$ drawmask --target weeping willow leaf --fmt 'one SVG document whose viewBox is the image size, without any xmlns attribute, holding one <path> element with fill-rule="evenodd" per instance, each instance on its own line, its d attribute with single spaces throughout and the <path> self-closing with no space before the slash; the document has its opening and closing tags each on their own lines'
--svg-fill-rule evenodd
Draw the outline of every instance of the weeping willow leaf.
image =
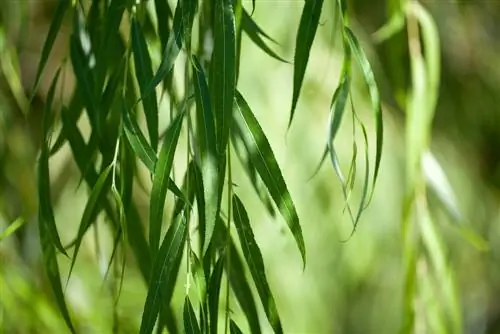
<svg viewBox="0 0 500 334">
<path fill-rule="evenodd" d="M 97 211 L 102 200 L 106 195 L 106 191 L 109 185 L 110 178 L 108 178 L 113 166 L 109 164 L 104 170 L 99 177 L 94 187 L 91 192 L 83 213 L 79 228 L 74 251 L 69 271 L 68 280 L 71 275 L 78 253 L 82 240 L 85 234 L 95 218 Z"/>
<path fill-rule="evenodd" d="M 301 88 L 303 81 L 309 58 L 310 52 L 316 33 L 322 9 L 323 0 L 306 0 L 302 13 L 297 34 L 294 61 L 293 93 L 291 111 L 288 128 L 291 125 L 299 97 Z"/>
<path fill-rule="evenodd" d="M 166 48 L 170 34 L 170 28 L 168 23 L 172 18 L 172 12 L 170 8 L 167 0 L 155 0 L 155 10 L 157 18 L 157 26 L 158 34 L 160 38 L 162 49 Z"/>
<path fill-rule="evenodd" d="M 56 250 L 52 241 L 47 225 L 42 217 L 39 217 L 39 228 L 40 238 L 45 270 L 58 307 L 65 322 L 71 333 L 76 333 L 75 329 L 72 323 L 64 297 L 56 254 Z"/>
<path fill-rule="evenodd" d="M 201 171 L 203 187 L 203 193 L 204 215 L 205 221 L 203 225 L 205 229 L 204 241 L 203 242 L 204 247 L 203 252 L 209 244 L 212 236 L 215 224 L 216 218 L 220 209 L 219 186 L 217 156 L 216 136 L 215 132 L 214 115 L 211 107 L 208 87 L 202 67 L 195 56 L 193 56 L 194 85 L 196 105 L 196 117 L 198 136 L 198 144 L 201 157 Z"/>
<path fill-rule="evenodd" d="M 185 243 L 187 234 L 187 222 L 185 217 L 181 214 L 169 228 L 156 257 L 155 258 L 149 283 L 148 290 L 142 317 L 140 329 L 141 334 L 151 333 L 161 308 L 168 304 L 172 296 Z"/>
<path fill-rule="evenodd" d="M 184 328 L 185 333 L 188 334 L 201 334 L 201 331 L 198 324 L 194 310 L 188 296 L 185 297 L 185 298 L 183 314 Z"/>
<path fill-rule="evenodd" d="M 70 0 L 60 0 L 58 4 L 53 17 L 52 18 L 48 33 L 43 46 L 37 70 L 36 74 L 35 81 L 30 100 L 32 100 L 35 95 L 38 88 L 40 82 L 41 76 L 46 65 L 47 61 L 52 49 L 56 38 L 58 34 L 60 29 L 66 12 L 70 4 Z"/>
<path fill-rule="evenodd" d="M 172 122 L 169 126 L 164 137 L 162 147 L 160 151 L 158 161 L 155 168 L 151 193 L 150 206 L 149 240 L 153 258 L 158 249 L 160 237 L 164 206 L 169 178 L 180 133 L 184 113 L 180 113 Z"/>
<path fill-rule="evenodd" d="M 151 146 L 156 153 L 158 145 L 158 110 L 157 99 L 155 90 L 151 91 L 146 97 L 146 92 L 147 86 L 151 81 L 153 77 L 152 65 L 146 41 L 143 33 L 143 29 L 138 23 L 136 18 L 133 18 L 131 24 L 132 47 L 134 56 L 136 75 L 137 81 L 139 85 L 140 92 L 143 97 L 142 102 L 144 108 Z"/>
<path fill-rule="evenodd" d="M 235 20 L 232 5 L 232 0 L 221 0 L 215 2 L 214 39 L 214 47 L 211 64 L 212 70 L 210 80 L 212 109 L 215 116 L 215 121 L 217 148 L 219 154 L 224 155 L 227 147 L 232 117 L 231 118 L 236 80 L 236 65 L 235 61 L 236 51 Z"/>
<path fill-rule="evenodd" d="M 191 54 L 191 37 L 194 18 L 196 13 L 198 4 L 198 0 L 182 0 L 181 4 L 182 8 L 183 24 L 184 33 L 183 35 L 184 43 L 186 47 L 188 54 Z"/>
<path fill-rule="evenodd" d="M 243 333 L 234 321 L 231 318 L 230 323 L 230 333 L 233 334 L 243 334 Z"/>
<path fill-rule="evenodd" d="M 250 159 L 257 170 L 264 183 L 268 189 L 270 194 L 288 225 L 294 237 L 301 254 L 304 266 L 306 262 L 306 252 L 301 228 L 298 215 L 296 209 L 270 145 L 258 122 L 247 103 L 239 92 L 236 92 L 236 102 L 234 115 L 234 119 L 241 132 L 243 140 L 249 149 Z"/>
<path fill-rule="evenodd" d="M 148 85 L 143 94 L 141 91 L 141 98 L 143 99 L 148 96 L 165 77 L 172 69 L 176 59 L 182 47 L 183 32 L 182 23 L 182 10 L 178 4 L 174 15 L 173 26 L 173 32 L 170 33 L 167 45 L 163 53 L 163 57 L 159 67 L 152 80 Z"/>
<path fill-rule="evenodd" d="M 44 110 L 43 125 L 44 140 L 43 142 L 38 164 L 38 190 L 39 212 L 39 218 L 46 229 L 51 241 L 57 250 L 66 255 L 66 252 L 60 240 L 55 221 L 51 199 L 50 183 L 49 162 L 49 151 L 50 131 L 52 124 L 52 104 L 60 72 L 58 69 L 49 89 L 47 100 Z"/>
<path fill-rule="evenodd" d="M 246 11 L 243 11 L 242 18 L 242 27 L 245 32 L 248 36 L 260 49 L 273 58 L 274 58 L 285 63 L 290 63 L 278 55 L 271 49 L 269 47 L 264 41 L 261 36 L 261 35 L 273 41 L 256 23 L 249 15 Z"/>
<path fill-rule="evenodd" d="M 274 299 L 266 277 L 264 264 L 261 252 L 255 240 L 247 213 L 241 200 L 235 195 L 233 195 L 232 202 L 234 213 L 234 221 L 238 234 L 243 253 L 258 292 L 267 317 L 275 333 L 283 333 L 281 323 Z"/>
<path fill-rule="evenodd" d="M 371 66 L 366 56 L 357 39 L 349 28 L 345 26 L 345 34 L 351 49 L 358 63 L 362 70 L 363 77 L 365 82 L 368 87 L 375 121 L 376 133 L 376 154 L 371 193 L 368 202 L 371 202 L 373 192 L 377 179 L 382 155 L 383 135 L 382 111 L 379 92 Z"/>
<path fill-rule="evenodd" d="M 19 217 L 10 224 L 9 223 L 8 227 L 3 230 L 0 234 L 0 242 L 14 233 L 25 224 L 25 220 L 21 217 Z"/>
<path fill-rule="evenodd" d="M 210 281 L 208 293 L 209 312 L 210 320 L 210 333 L 216 334 L 218 333 L 217 329 L 219 312 L 219 300 L 221 283 L 224 264 L 224 260 L 225 256 L 221 255 L 218 259 L 214 269 L 210 278 Z"/>
</svg>

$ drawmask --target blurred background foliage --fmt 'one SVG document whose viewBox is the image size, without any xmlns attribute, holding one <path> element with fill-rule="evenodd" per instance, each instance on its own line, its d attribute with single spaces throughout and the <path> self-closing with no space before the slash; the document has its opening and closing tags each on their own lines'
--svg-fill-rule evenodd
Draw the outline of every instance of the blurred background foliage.
<svg viewBox="0 0 500 334">
<path fill-rule="evenodd" d="M 389 19 L 386 1 L 349 0 L 352 26 L 368 53 L 384 102 L 385 143 L 380 175 L 372 204 L 364 214 L 355 234 L 346 242 L 352 227 L 349 218 L 343 214 L 344 203 L 340 185 L 330 165 L 326 164 L 314 178 L 309 180 L 321 157 L 325 139 L 331 97 L 338 81 L 343 54 L 333 29 L 334 5 L 327 0 L 313 47 L 295 122 L 287 134 L 287 126 L 293 66 L 270 58 L 244 37 L 239 87 L 259 119 L 280 164 L 301 218 L 308 255 L 307 269 L 302 272 L 300 256 L 282 221 L 269 216 L 253 193 L 245 176 L 236 170 L 235 180 L 254 224 L 256 237 L 262 251 L 269 281 L 287 333 L 394 333 L 400 330 L 403 320 L 404 275 L 401 224 L 405 186 L 405 145 L 404 98 L 410 79 L 406 31 L 378 45 L 371 36 Z M 446 258 L 454 271 L 464 333 L 500 333 L 500 2 L 483 0 L 469 1 L 421 1 L 435 19 L 441 42 L 441 80 L 438 103 L 432 131 L 432 151 L 450 179 L 464 224 L 477 236 L 465 238 L 448 214 L 431 200 L 432 211 L 445 245 Z M 64 333 L 67 329 L 55 306 L 42 266 L 36 220 L 37 198 L 35 165 L 40 144 L 42 110 L 53 74 L 66 55 L 68 36 L 64 26 L 57 40 L 37 95 L 27 117 L 29 89 L 33 86 L 38 60 L 56 2 L 52 0 L 34 1 L 0 0 L 0 232 L 15 221 L 23 224 L 14 234 L 0 241 L 0 327 L 7 333 Z M 75 319 L 88 333 L 137 332 L 146 291 L 134 261 L 128 261 L 121 295 L 117 307 L 113 308 L 114 292 L 103 279 L 114 236 L 101 223 L 87 235 L 66 292 L 67 301 Z M 79 185 L 80 175 L 65 146 L 51 161 L 51 185 L 57 225 L 65 245 L 75 236 L 88 193 Z M 303 5 L 302 1 L 257 1 L 254 18 L 268 34 L 278 41 L 275 52 L 292 62 L 296 30 Z M 345 121 L 336 143 L 341 162 L 349 162 L 352 149 L 350 128 Z M 358 75 L 355 79 L 357 109 L 362 118 L 370 113 L 368 97 Z M 175 309 L 181 310 L 184 295 L 182 283 L 174 298 Z M 63 282 L 69 269 L 69 259 L 59 257 Z M 148 195 L 139 193 L 136 199 L 146 215 Z M 64 91 L 66 101 L 75 82 L 68 75 Z M 245 0 L 244 5 L 249 9 L 252 3 Z"/>
</svg>

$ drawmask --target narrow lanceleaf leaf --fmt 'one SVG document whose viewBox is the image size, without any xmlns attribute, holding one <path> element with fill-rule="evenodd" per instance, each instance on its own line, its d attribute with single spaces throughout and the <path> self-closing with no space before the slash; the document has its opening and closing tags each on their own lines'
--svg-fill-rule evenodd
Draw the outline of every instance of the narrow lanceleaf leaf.
<svg viewBox="0 0 500 334">
<path fill-rule="evenodd" d="M 205 220 L 204 224 L 205 232 L 203 244 L 205 249 L 202 251 L 205 251 L 210 242 L 214 229 L 216 218 L 218 216 L 220 199 L 218 190 L 219 186 L 217 156 L 216 135 L 215 131 L 214 116 L 210 102 L 209 90 L 203 70 L 195 55 L 193 57 L 194 86 L 196 105 L 196 120 L 198 135 L 198 144 L 201 157 L 201 169 L 203 189 L 204 216 Z"/>
<path fill-rule="evenodd" d="M 71 275 L 78 253 L 82 241 L 85 234 L 95 218 L 95 214 L 98 209 L 103 197 L 105 197 L 106 193 L 106 189 L 109 185 L 109 178 L 108 178 L 113 166 L 111 165 L 106 167 L 97 180 L 93 189 L 92 190 L 84 210 L 80 224 L 70 268 L 68 278 L 68 282 Z"/>
<path fill-rule="evenodd" d="M 241 200 L 235 195 L 233 195 L 232 202 L 234 213 L 234 221 L 242 248 L 245 259 L 248 265 L 267 317 L 275 333 L 282 333 L 283 331 L 275 302 L 266 277 L 264 264 L 261 252 L 255 240 L 247 213 Z"/>
<path fill-rule="evenodd" d="M 270 145 L 258 122 L 247 103 L 239 92 L 236 92 L 236 101 L 234 115 L 234 120 L 242 135 L 241 137 L 249 148 L 250 158 L 253 164 L 257 170 L 262 180 L 268 189 L 270 194 L 289 227 L 294 237 L 301 254 L 304 266 L 306 262 L 306 252 L 301 228 L 298 215 L 296 209 Z"/>
<path fill-rule="evenodd" d="M 140 334 L 147 334 L 151 333 L 163 303 L 168 303 L 172 295 L 187 235 L 187 223 L 184 215 L 180 215 L 169 228 L 156 257 L 155 258 L 149 283 L 148 291 L 143 312 L 140 329 Z"/>
<path fill-rule="evenodd" d="M 152 80 L 148 85 L 143 94 L 141 91 L 141 99 L 143 99 L 149 95 L 165 77 L 172 69 L 176 59 L 182 47 L 183 32 L 182 21 L 182 10 L 179 3 L 175 11 L 173 23 L 173 31 L 170 33 L 167 45 L 163 53 L 163 57 L 159 67 Z"/>
<path fill-rule="evenodd" d="M 314 41 L 322 10 L 323 0 L 307 0 L 305 2 L 301 17 L 297 34 L 294 61 L 293 93 L 291 111 L 288 128 L 291 125 L 299 97 L 301 88 L 306 70 L 312 45 Z"/>
<path fill-rule="evenodd" d="M 198 0 L 182 0 L 180 4 L 181 4 L 182 8 L 183 24 L 184 33 L 183 34 L 184 44 L 186 48 L 188 54 L 191 54 L 191 38 L 194 19 L 197 10 L 198 4 Z"/>
<path fill-rule="evenodd" d="M 169 178 L 180 133 L 184 114 L 182 111 L 171 123 L 166 131 L 163 142 L 155 168 L 151 193 L 150 206 L 149 240 L 153 258 L 158 249 L 160 237 L 164 206 Z"/>
<path fill-rule="evenodd" d="M 214 49 L 211 62 L 212 70 L 210 78 L 211 97 L 212 109 L 215 116 L 215 122 L 217 146 L 217 150 L 220 155 L 224 155 L 226 150 L 227 146 L 232 118 L 232 110 L 236 81 L 236 46 L 235 23 L 234 13 L 232 7 L 232 0 L 221 0 L 215 2 L 214 13 L 215 11 L 214 30 Z"/>
<path fill-rule="evenodd" d="M 217 334 L 218 332 L 219 301 L 221 283 L 225 256 L 221 255 L 218 259 L 210 278 L 210 281 L 207 298 L 208 297 L 210 324 L 210 333 Z"/>
<path fill-rule="evenodd" d="M 151 81 L 153 77 L 152 64 L 143 30 L 136 18 L 133 18 L 131 24 L 132 49 L 133 51 L 136 74 L 136 76 L 139 86 L 140 92 L 143 97 L 142 102 L 144 108 L 151 146 L 156 153 L 158 145 L 158 110 L 157 99 L 155 90 L 152 90 L 146 97 L 146 92 L 147 86 Z"/>
<path fill-rule="evenodd" d="M 253 20 L 245 11 L 243 11 L 242 18 L 242 27 L 245 32 L 252 41 L 263 51 L 273 58 L 274 58 L 285 63 L 290 63 L 275 53 L 265 42 L 262 38 L 261 35 L 273 41 Z"/>
<path fill-rule="evenodd" d="M 233 334 L 243 334 L 243 333 L 234 321 L 231 318 L 230 323 L 230 333 Z"/>
<path fill-rule="evenodd" d="M 193 307 L 190 301 L 189 296 L 186 296 L 185 299 L 183 313 L 184 330 L 186 334 L 201 334 L 201 331 L 198 323 L 196 317 Z"/>
<path fill-rule="evenodd" d="M 46 229 L 51 241 L 57 250 L 66 255 L 66 252 L 60 240 L 55 221 L 51 200 L 50 182 L 49 163 L 49 151 L 50 131 L 52 124 L 52 104 L 60 72 L 61 71 L 57 71 L 48 93 L 46 104 L 44 109 L 43 126 L 44 139 L 42 145 L 41 151 L 38 164 L 38 187 L 39 217 Z"/>
<path fill-rule="evenodd" d="M 72 333 L 76 333 L 75 329 L 72 323 L 64 297 L 56 254 L 56 250 L 52 241 L 43 217 L 39 216 L 39 232 L 45 270 L 58 307 L 65 322 L 71 332 Z"/>
<path fill-rule="evenodd" d="M 25 220 L 21 217 L 18 218 L 10 224 L 9 224 L 7 228 L 6 228 L 0 232 L 0 242 L 6 238 L 13 234 L 20 228 L 25 224 Z"/>
<path fill-rule="evenodd" d="M 155 11 L 157 18 L 157 26 L 158 34 L 160 38 L 162 49 L 166 48 L 170 34 L 170 28 L 168 23 L 172 18 L 172 12 L 170 8 L 167 0 L 155 0 Z"/>
<path fill-rule="evenodd" d="M 52 49 L 56 38 L 60 29 L 66 12 L 70 4 L 70 0 L 60 0 L 57 7 L 53 17 L 51 23 L 46 39 L 44 43 L 42 51 L 36 74 L 34 86 L 31 95 L 31 101 L 35 95 L 38 88 L 40 82 L 41 76 L 46 65 L 47 61 Z"/>
<path fill-rule="evenodd" d="M 368 87 L 375 121 L 376 133 L 376 153 L 374 170 L 370 198 L 367 202 L 370 203 L 378 176 L 379 169 L 382 155 L 383 135 L 383 130 L 382 111 L 379 91 L 369 62 L 365 53 L 359 44 L 357 39 L 349 28 L 345 26 L 345 34 L 351 49 L 358 63 L 362 70 L 363 77 L 365 82 Z"/>
</svg>

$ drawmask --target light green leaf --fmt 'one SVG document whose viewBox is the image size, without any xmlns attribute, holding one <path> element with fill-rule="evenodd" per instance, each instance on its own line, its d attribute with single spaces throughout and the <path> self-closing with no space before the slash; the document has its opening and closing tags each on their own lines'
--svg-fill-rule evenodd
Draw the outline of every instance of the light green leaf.
<svg viewBox="0 0 500 334">
<path fill-rule="evenodd" d="M 201 334 L 201 331 L 198 324 L 194 310 L 188 296 L 185 297 L 185 298 L 183 314 L 184 328 L 185 333 L 188 334 Z"/>
<path fill-rule="evenodd" d="M 169 228 L 156 257 L 155 258 L 152 270 L 152 274 L 149 281 L 148 291 L 142 316 L 140 330 L 140 334 L 150 334 L 152 331 L 161 308 L 164 309 L 171 299 L 180 264 L 187 235 L 187 223 L 185 215 L 180 215 Z"/>
<path fill-rule="evenodd" d="M 78 253 L 81 243 L 86 232 L 93 222 L 103 198 L 107 195 L 106 190 L 108 189 L 110 180 L 108 178 L 113 166 L 109 164 L 103 171 L 97 180 L 92 190 L 84 210 L 81 221 L 80 223 L 74 251 L 69 271 L 68 278 L 68 282 L 71 275 Z"/>
<path fill-rule="evenodd" d="M 143 29 L 138 23 L 136 18 L 133 18 L 131 24 L 132 47 L 135 64 L 136 78 L 139 85 L 140 92 L 143 97 L 142 102 L 144 108 L 151 146 L 155 153 L 158 147 L 158 110 L 157 99 L 155 90 L 152 91 L 146 96 L 147 85 L 151 82 L 153 75 L 151 59 L 149 53 L 147 44 L 144 36 Z"/>
<path fill-rule="evenodd" d="M 203 225 L 205 229 L 204 241 L 202 241 L 204 246 L 203 253 L 209 245 L 214 230 L 216 218 L 220 210 L 219 177 L 217 159 L 217 149 L 214 116 L 210 102 L 209 90 L 202 67 L 195 56 L 193 56 L 194 85 L 196 105 L 196 120 L 198 135 L 197 135 L 199 150 L 201 157 L 201 169 L 203 188 L 203 193 L 204 215 L 205 221 Z"/>
<path fill-rule="evenodd" d="M 246 262 L 248 265 L 267 317 L 275 333 L 283 333 L 282 326 L 273 296 L 266 278 L 264 264 L 261 252 L 255 240 L 247 213 L 241 200 L 235 195 L 233 195 L 232 202 L 234 213 L 234 221 L 238 234 L 240 242 Z"/>
<path fill-rule="evenodd" d="M 210 83 L 212 109 L 215 116 L 215 122 L 217 146 L 217 150 L 220 155 L 224 155 L 226 151 L 232 119 L 232 109 L 236 83 L 236 51 L 235 20 L 232 5 L 232 0 L 221 0 L 215 2 L 214 13 L 215 11 L 214 28 L 214 48 L 212 57 Z"/>
<path fill-rule="evenodd" d="M 36 74 L 34 86 L 31 95 L 31 101 L 36 94 L 40 82 L 41 76 L 46 65 L 49 56 L 51 52 L 56 38 L 62 25 L 63 20 L 66 12 L 70 4 L 70 0 L 60 0 L 53 16 L 51 22 L 42 50 Z"/>
<path fill-rule="evenodd" d="M 357 39 L 349 28 L 345 26 L 345 34 L 351 49 L 362 71 L 363 77 L 365 82 L 368 87 L 374 116 L 376 132 L 376 153 L 374 170 L 371 193 L 367 205 L 371 202 L 375 185 L 378 177 L 379 169 L 382 155 L 383 137 L 383 130 L 382 111 L 379 91 L 377 86 L 371 66 L 366 56 Z"/>
<path fill-rule="evenodd" d="M 271 196 L 288 225 L 294 237 L 301 254 L 304 266 L 306 262 L 306 252 L 301 228 L 298 215 L 296 209 L 270 145 L 263 131 L 248 105 L 239 92 L 236 92 L 236 102 L 234 116 L 234 120 L 242 134 L 242 138 L 249 148 L 250 158 L 252 162 L 269 191 Z"/>
<path fill-rule="evenodd" d="M 18 218 L 10 224 L 9 223 L 8 227 L 3 230 L 0 234 L 0 242 L 14 233 L 25 224 L 25 220 L 21 217 Z"/>
<path fill-rule="evenodd" d="M 288 128 L 291 125 L 294 115 L 307 66 L 312 45 L 314 41 L 322 10 L 323 0 L 307 0 L 305 2 L 300 21 L 296 39 L 296 43 L 294 61 L 293 93 L 291 111 Z"/>
<path fill-rule="evenodd" d="M 172 122 L 169 126 L 164 137 L 162 147 L 160 151 L 158 161 L 155 167 L 150 202 L 150 213 L 149 236 L 150 247 L 154 259 L 154 257 L 158 249 L 161 232 L 161 227 L 163 219 L 163 212 L 169 178 L 180 133 L 184 112 L 181 112 Z"/>
</svg>

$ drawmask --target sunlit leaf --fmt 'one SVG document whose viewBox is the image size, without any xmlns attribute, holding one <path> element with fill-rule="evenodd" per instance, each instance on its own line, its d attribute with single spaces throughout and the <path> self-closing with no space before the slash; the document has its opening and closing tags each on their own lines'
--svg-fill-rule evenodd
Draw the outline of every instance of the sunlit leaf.
<svg viewBox="0 0 500 334">
<path fill-rule="evenodd" d="M 214 11 L 215 15 L 214 24 L 214 47 L 211 64 L 211 69 L 210 82 L 212 110 L 215 116 L 215 122 L 217 146 L 217 150 L 220 155 L 224 155 L 226 151 L 232 118 L 232 111 L 236 80 L 236 62 L 235 64 L 236 51 L 235 20 L 231 0 L 215 1 Z"/>
<path fill-rule="evenodd" d="M 377 86 L 371 66 L 366 56 L 357 39 L 349 28 L 345 26 L 345 33 L 353 54 L 361 68 L 364 80 L 367 86 L 368 86 L 370 98 L 374 115 L 376 134 L 376 154 L 371 193 L 368 202 L 371 202 L 371 199 L 376 182 L 377 181 L 382 154 L 383 138 L 383 130 L 382 111 L 379 91 Z"/>
<path fill-rule="evenodd" d="M 235 195 L 233 195 L 232 202 L 234 213 L 234 221 L 238 234 L 240 242 L 246 262 L 248 265 L 267 317 L 275 333 L 282 333 L 283 331 L 275 302 L 266 277 L 264 264 L 261 252 L 255 240 L 247 213 L 241 200 Z"/>
<path fill-rule="evenodd" d="M 184 330 L 186 334 L 201 334 L 201 331 L 199 327 L 193 307 L 189 299 L 189 296 L 186 296 L 185 298 L 183 314 Z"/>
<path fill-rule="evenodd" d="M 218 217 L 220 199 L 219 196 L 219 177 L 217 161 L 217 149 L 214 116 L 210 102 L 209 90 L 203 70 L 196 57 L 193 57 L 194 88 L 195 92 L 196 108 L 196 119 L 198 135 L 197 140 L 201 157 L 201 169 L 203 188 L 203 193 L 204 215 L 205 220 L 204 225 L 205 233 L 203 243 L 205 251 L 209 244 L 214 228 L 217 215 Z"/>
<path fill-rule="evenodd" d="M 0 242 L 6 238 L 13 234 L 20 228 L 25 224 L 25 220 L 21 217 L 19 217 L 10 224 L 9 223 L 8 227 L 3 230 L 0 234 Z"/>
<path fill-rule="evenodd" d="M 160 151 L 158 161 L 155 168 L 151 193 L 150 206 L 149 242 L 153 256 L 157 253 L 161 232 L 161 227 L 163 219 L 163 212 L 169 178 L 180 133 L 184 113 L 180 113 L 172 122 L 168 128 L 163 139 L 163 143 Z"/>
<path fill-rule="evenodd" d="M 161 308 L 164 309 L 163 303 L 168 303 L 171 298 L 174 289 L 180 263 L 187 235 L 187 222 L 184 215 L 180 215 L 169 228 L 156 257 L 155 258 L 149 283 L 148 290 L 141 321 L 140 332 L 142 334 L 151 333 Z"/>
<path fill-rule="evenodd" d="M 296 37 L 296 41 L 294 61 L 293 91 L 291 111 L 288 128 L 291 125 L 294 115 L 307 66 L 309 59 L 310 52 L 316 33 L 319 22 L 323 4 L 323 0 L 307 0 L 304 5 Z"/>
<path fill-rule="evenodd" d="M 102 200 L 106 195 L 106 191 L 109 186 L 110 179 L 108 178 L 113 166 L 109 164 L 103 171 L 99 177 L 93 189 L 92 190 L 84 210 L 80 224 L 76 241 L 73 255 L 69 271 L 68 280 L 71 275 L 78 253 L 82 241 L 85 234 L 95 219 L 96 213 Z"/>
<path fill-rule="evenodd" d="M 49 56 L 52 50 L 55 41 L 61 27 L 66 12 L 70 4 L 70 0 L 60 0 L 58 4 L 54 14 L 52 18 L 50 27 L 42 49 L 40 58 L 37 70 L 33 89 L 31 95 L 31 100 L 35 95 L 37 90 L 40 82 L 41 76 L 46 65 Z"/>
<path fill-rule="evenodd" d="M 240 129 L 244 141 L 249 149 L 250 157 L 252 162 L 269 191 L 271 196 L 288 225 L 294 237 L 301 254 L 304 266 L 306 262 L 306 253 L 302 231 L 296 209 L 270 145 L 258 122 L 247 103 L 238 91 L 237 91 L 234 117 L 235 123 Z"/>
<path fill-rule="evenodd" d="M 144 109 L 151 146 L 155 153 L 158 147 L 158 108 L 155 90 L 152 91 L 146 96 L 147 85 L 150 83 L 153 77 L 153 73 L 151 59 L 143 32 L 143 28 L 139 24 L 136 18 L 133 18 L 131 24 L 132 47 L 133 51 L 137 81 L 139 85 L 140 92 L 143 97 L 142 102 Z"/>
</svg>

